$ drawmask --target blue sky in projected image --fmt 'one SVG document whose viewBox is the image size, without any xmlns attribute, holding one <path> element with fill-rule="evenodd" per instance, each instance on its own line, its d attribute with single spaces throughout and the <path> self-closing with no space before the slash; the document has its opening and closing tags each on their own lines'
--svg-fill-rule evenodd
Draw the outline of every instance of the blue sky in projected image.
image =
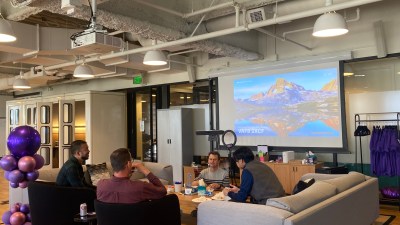
<svg viewBox="0 0 400 225">
<path fill-rule="evenodd" d="M 290 82 L 303 86 L 307 90 L 319 90 L 326 84 L 330 81 L 337 78 L 337 68 L 326 68 L 328 69 L 323 69 L 307 71 L 295 72 L 282 74 L 270 75 L 261 75 L 253 78 L 249 78 L 241 79 L 234 80 L 234 99 L 246 99 L 252 96 L 261 92 L 265 93 L 276 81 L 278 78 L 282 78 Z"/>
</svg>

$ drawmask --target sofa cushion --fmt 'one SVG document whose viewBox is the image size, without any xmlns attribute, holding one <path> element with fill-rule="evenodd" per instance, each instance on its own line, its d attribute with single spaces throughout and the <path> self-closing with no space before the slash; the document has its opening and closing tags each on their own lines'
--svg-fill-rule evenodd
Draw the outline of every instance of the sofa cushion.
<svg viewBox="0 0 400 225">
<path fill-rule="evenodd" d="M 39 175 L 38 180 L 53 182 L 56 182 L 57 177 L 60 170 L 60 168 L 54 168 L 50 169 L 43 169 L 39 170 Z"/>
<path fill-rule="evenodd" d="M 322 181 L 328 183 L 336 187 L 337 193 L 340 193 L 348 189 L 365 181 L 366 179 L 365 175 L 362 174 L 357 172 L 350 172 L 349 174 L 339 177 Z"/>
<path fill-rule="evenodd" d="M 336 193 L 336 187 L 328 183 L 320 181 L 316 181 L 313 185 L 299 193 L 289 196 L 278 198 L 274 198 L 268 199 L 266 205 L 272 206 L 289 211 L 293 213 L 297 213 L 316 204 L 325 200 L 335 195 Z"/>
<path fill-rule="evenodd" d="M 104 163 L 93 165 L 89 165 L 91 164 L 86 165 L 87 171 L 90 175 L 90 180 L 92 185 L 96 186 L 98 181 L 101 179 L 108 179 L 110 178 L 110 174 L 105 162 Z"/>
</svg>

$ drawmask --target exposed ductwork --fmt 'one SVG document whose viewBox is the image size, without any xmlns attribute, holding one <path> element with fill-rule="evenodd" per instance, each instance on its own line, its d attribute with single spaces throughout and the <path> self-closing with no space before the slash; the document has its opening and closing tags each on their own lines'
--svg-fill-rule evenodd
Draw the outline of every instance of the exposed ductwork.
<svg viewBox="0 0 400 225">
<path fill-rule="evenodd" d="M 168 28 L 144 21 L 138 20 L 134 18 L 113 13 L 99 9 L 97 11 L 97 22 L 102 25 L 110 29 L 127 32 L 130 32 L 140 36 L 143 38 L 159 40 L 165 42 L 181 39 L 186 37 L 186 33 L 174 29 Z M 214 41 L 210 40 L 206 42 L 191 43 L 189 47 L 197 49 L 201 51 L 217 55 L 228 57 L 238 58 L 242 60 L 258 60 L 263 59 L 263 56 L 258 53 L 247 51 L 243 49 Z M 28 6 L 58 14 L 66 15 L 66 12 L 60 8 L 61 1 L 49 0 L 31 0 L 31 2 Z M 75 10 L 75 13 L 71 16 L 84 20 L 90 20 L 90 8 L 86 6 L 83 6 Z M 17 20 L 20 18 L 25 18 L 39 11 L 33 10 L 31 11 L 27 11 L 25 15 L 17 15 L 18 17 L 11 15 L 6 18 L 11 20 Z M 232 54 L 233 52 L 237 52 L 241 51 L 237 54 Z"/>
<path fill-rule="evenodd" d="M 58 79 L 68 83 L 69 75 L 77 64 L 84 62 L 97 69 L 97 77 L 120 76 L 141 72 L 156 70 L 166 73 L 173 73 L 186 71 L 194 74 L 193 70 L 196 60 L 186 56 L 175 56 L 171 58 L 169 66 L 156 68 L 142 65 L 143 55 L 146 51 L 160 49 L 173 53 L 184 50 L 197 51 L 249 61 L 264 59 L 262 55 L 257 52 L 258 48 L 248 47 L 248 43 L 233 44 L 228 40 L 234 35 L 251 35 L 257 45 L 258 40 L 255 32 L 250 30 L 260 29 L 266 34 L 262 27 L 278 24 L 321 14 L 328 11 L 339 10 L 371 3 L 382 0 L 336 0 L 334 5 L 325 8 L 324 0 L 246 0 L 226 1 L 215 7 L 202 9 L 189 13 L 181 13 L 185 10 L 170 12 L 164 10 L 166 2 L 152 1 L 154 5 L 160 4 L 159 9 L 155 9 L 150 6 L 142 0 L 134 0 L 138 4 L 132 4 L 132 0 L 110 0 L 97 6 L 96 15 L 98 23 L 109 29 L 117 30 L 113 33 L 128 32 L 125 40 L 128 40 L 121 49 L 117 48 L 110 51 L 89 53 L 70 48 L 69 35 L 75 31 L 63 29 L 60 33 L 63 37 L 57 39 L 57 45 L 49 45 L 55 36 L 60 36 L 51 30 L 55 28 L 45 28 L 28 25 L 24 25 L 37 32 L 30 36 L 32 45 L 28 47 L 23 42 L 13 45 L 0 45 L 8 54 L 0 54 L 0 63 L 22 63 L 34 66 L 41 65 L 44 72 L 42 76 L 49 81 L 49 76 L 52 81 Z M 65 11 L 61 9 L 61 0 L 12 0 L 12 4 L 15 9 L 9 10 L 8 19 L 16 21 L 20 21 L 44 11 L 62 15 L 68 15 Z M 265 7 L 271 15 L 263 20 L 248 24 L 244 18 L 247 10 L 255 7 Z M 82 7 L 76 8 L 71 16 L 84 21 L 89 21 L 91 14 L 89 6 L 83 5 Z M 200 17 L 205 14 L 204 21 L 208 20 L 206 26 L 199 26 Z M 146 43 L 145 39 L 158 40 L 158 44 L 153 46 Z M 136 10 L 150 8 L 154 10 L 141 13 Z M 168 20 L 158 22 L 164 14 L 168 15 Z M 31 79 L 38 79 L 40 76 L 27 76 Z M 141 46 L 132 46 L 132 42 L 136 44 L 140 42 Z M 120 72 L 121 68 L 127 72 Z M 189 80 L 193 82 L 193 75 Z M 190 37 L 191 32 L 196 34 Z M 216 11 L 210 11 L 216 7 Z M 227 14 L 230 16 L 220 17 Z M 41 86 L 47 84 L 42 82 Z M 304 3 L 308 7 L 303 7 Z"/>
</svg>

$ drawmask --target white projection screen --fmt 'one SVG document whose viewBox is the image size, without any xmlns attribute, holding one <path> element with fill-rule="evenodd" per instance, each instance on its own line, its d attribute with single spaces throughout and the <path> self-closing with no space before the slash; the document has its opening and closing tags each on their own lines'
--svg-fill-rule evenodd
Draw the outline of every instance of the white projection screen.
<svg viewBox="0 0 400 225">
<path fill-rule="evenodd" d="M 319 64 L 247 73 L 228 76 L 218 77 L 219 113 L 220 130 L 233 130 L 237 136 L 237 145 L 244 146 L 268 145 L 271 150 L 312 150 L 318 152 L 347 152 L 347 143 L 345 127 L 344 101 L 343 94 L 343 80 L 341 80 L 339 62 Z"/>
</svg>

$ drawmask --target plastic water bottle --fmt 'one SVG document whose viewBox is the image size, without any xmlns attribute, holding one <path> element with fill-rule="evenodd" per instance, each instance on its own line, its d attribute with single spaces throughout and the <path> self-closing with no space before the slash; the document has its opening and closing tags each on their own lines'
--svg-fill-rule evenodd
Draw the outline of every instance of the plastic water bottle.
<svg viewBox="0 0 400 225">
<path fill-rule="evenodd" d="M 191 188 L 192 176 L 192 175 L 190 172 L 187 176 L 187 178 L 185 186 L 187 188 Z"/>
<path fill-rule="evenodd" d="M 206 195 L 206 188 L 205 183 L 203 179 L 202 178 L 199 182 L 198 191 L 198 195 L 202 196 Z"/>
</svg>

